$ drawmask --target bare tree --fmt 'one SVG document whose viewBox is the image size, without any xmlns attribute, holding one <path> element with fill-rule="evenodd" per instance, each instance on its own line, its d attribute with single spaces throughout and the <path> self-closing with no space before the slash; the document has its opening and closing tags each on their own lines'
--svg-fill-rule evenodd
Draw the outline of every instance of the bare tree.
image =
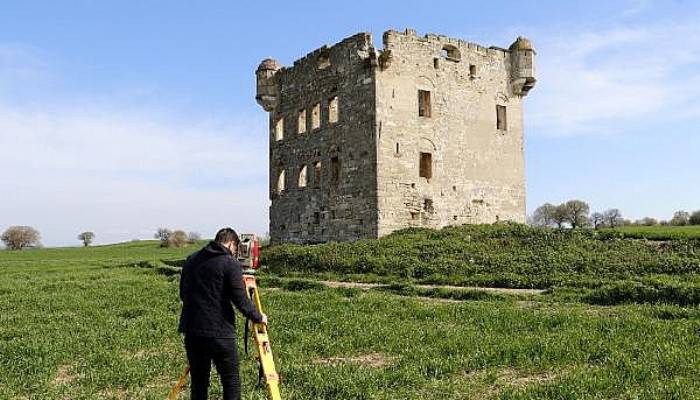
<svg viewBox="0 0 700 400">
<path fill-rule="evenodd" d="M 0 240 L 5 243 L 6 247 L 11 250 L 20 250 L 27 247 L 36 246 L 40 246 L 40 234 L 38 230 L 28 226 L 11 226 L 0 236 Z"/>
<path fill-rule="evenodd" d="M 550 203 L 545 203 L 536 209 L 533 213 L 531 217 L 530 224 L 533 226 L 544 227 L 548 227 L 552 226 L 556 224 L 555 219 L 555 215 L 557 206 Z"/>
<path fill-rule="evenodd" d="M 590 219 L 594 229 L 598 229 L 603 226 L 604 226 L 605 223 L 605 219 L 603 214 L 599 212 L 595 212 L 591 215 Z"/>
<path fill-rule="evenodd" d="M 690 214 L 685 211 L 681 210 L 675 212 L 672 219 L 670 220 L 671 225 L 678 226 L 683 226 L 688 225 L 690 218 Z"/>
<path fill-rule="evenodd" d="M 623 221 L 622 212 L 618 209 L 607 209 L 603 214 L 606 226 L 611 228 L 615 228 L 621 226 Z"/>
<path fill-rule="evenodd" d="M 154 238 L 159 240 L 160 242 L 160 246 L 163 247 L 168 247 L 169 245 L 168 243 L 169 239 L 173 232 L 169 229 L 160 227 L 162 228 L 158 228 L 158 229 L 154 235 Z"/>
<path fill-rule="evenodd" d="M 179 248 L 185 246 L 188 242 L 188 234 L 181 230 L 174 230 L 168 238 L 167 243 L 168 247 L 174 247 Z"/>
<path fill-rule="evenodd" d="M 590 224 L 589 215 L 590 209 L 589 205 L 585 202 L 580 200 L 571 200 L 562 205 L 564 213 L 566 217 L 566 221 L 570 224 L 573 229 L 578 228 L 586 226 Z"/>
<path fill-rule="evenodd" d="M 96 235 L 92 232 L 88 231 L 80 233 L 77 237 L 78 239 L 82 241 L 84 246 L 85 247 L 89 246 L 92 242 L 95 236 Z"/>
<path fill-rule="evenodd" d="M 188 242 L 191 243 L 195 243 L 201 240 L 201 235 L 197 232 L 189 232 L 188 235 Z"/>
</svg>

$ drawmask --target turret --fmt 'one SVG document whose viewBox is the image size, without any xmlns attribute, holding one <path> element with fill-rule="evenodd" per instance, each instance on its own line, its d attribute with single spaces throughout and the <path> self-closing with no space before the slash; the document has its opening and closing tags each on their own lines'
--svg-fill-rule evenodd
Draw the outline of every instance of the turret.
<svg viewBox="0 0 700 400">
<path fill-rule="evenodd" d="M 278 99 L 277 86 L 275 80 L 275 74 L 280 69 L 280 65 L 275 59 L 266 59 L 261 62 L 256 71 L 257 91 L 256 96 L 256 100 L 260 106 L 262 106 L 265 111 L 270 112 L 276 108 Z"/>
<path fill-rule="evenodd" d="M 535 73 L 535 57 L 536 53 L 530 41 L 526 38 L 522 37 L 518 37 L 511 45 L 509 49 L 511 53 L 511 83 L 514 94 L 525 96 L 534 87 L 536 82 Z"/>
</svg>

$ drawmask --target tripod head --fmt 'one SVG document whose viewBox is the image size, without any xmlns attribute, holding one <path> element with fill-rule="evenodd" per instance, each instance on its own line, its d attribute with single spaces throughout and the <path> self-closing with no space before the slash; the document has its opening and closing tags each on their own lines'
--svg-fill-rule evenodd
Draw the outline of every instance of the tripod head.
<svg viewBox="0 0 700 400">
<path fill-rule="evenodd" d="M 237 258 L 239 262 L 244 269 L 250 269 L 255 270 L 260 267 L 260 261 L 259 256 L 260 252 L 259 241 L 255 234 L 240 234 L 240 242 L 238 246 L 238 253 Z"/>
</svg>

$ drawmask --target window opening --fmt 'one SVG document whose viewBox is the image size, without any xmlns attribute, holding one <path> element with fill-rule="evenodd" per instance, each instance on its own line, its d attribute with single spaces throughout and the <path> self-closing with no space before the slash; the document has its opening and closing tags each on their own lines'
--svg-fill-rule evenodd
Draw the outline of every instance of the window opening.
<svg viewBox="0 0 700 400">
<path fill-rule="evenodd" d="M 418 92 L 418 103 L 419 107 L 418 112 L 420 117 L 431 117 L 431 96 L 430 91 L 420 90 Z"/>
<path fill-rule="evenodd" d="M 496 107 L 497 121 L 497 129 L 499 130 L 506 131 L 507 129 L 507 118 L 506 107 L 502 105 L 497 105 Z"/>
<path fill-rule="evenodd" d="M 307 186 L 307 166 L 305 165 L 303 166 L 302 166 L 299 172 L 298 181 L 298 187 L 302 188 Z"/>
<path fill-rule="evenodd" d="M 339 111 L 338 98 L 339 97 L 335 96 L 330 99 L 329 100 L 329 123 L 332 124 L 338 122 L 339 118 Z"/>
<path fill-rule="evenodd" d="M 321 162 L 316 162 L 314 165 L 314 184 L 316 187 L 320 186 L 321 180 L 322 165 Z"/>
<path fill-rule="evenodd" d="M 318 129 L 320 126 L 320 121 L 321 123 L 320 116 L 320 103 L 319 105 L 318 103 L 313 106 L 311 114 L 311 119 L 312 129 Z"/>
<path fill-rule="evenodd" d="M 282 167 L 278 168 L 277 180 L 276 189 L 277 187 L 277 192 L 280 193 L 285 190 L 285 171 Z"/>
<path fill-rule="evenodd" d="M 298 134 L 302 134 L 302 133 L 306 132 L 306 110 L 304 109 L 299 111 L 298 120 Z"/>
<path fill-rule="evenodd" d="M 426 153 L 420 152 L 419 171 L 419 176 L 428 179 L 428 180 L 432 178 L 432 153 Z"/>
<path fill-rule="evenodd" d="M 282 140 L 284 137 L 284 118 L 279 118 L 276 123 L 275 126 L 275 137 L 277 141 Z"/>
<path fill-rule="evenodd" d="M 337 186 L 339 182 L 340 178 L 341 165 L 340 161 L 338 157 L 332 157 L 331 160 L 331 180 L 333 184 Z"/>
</svg>

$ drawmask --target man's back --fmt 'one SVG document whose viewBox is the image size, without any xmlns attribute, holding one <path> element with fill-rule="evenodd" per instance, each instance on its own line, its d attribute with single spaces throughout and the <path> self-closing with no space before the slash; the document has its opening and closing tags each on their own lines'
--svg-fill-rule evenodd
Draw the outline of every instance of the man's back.
<svg viewBox="0 0 700 400">
<path fill-rule="evenodd" d="M 263 318 L 246 296 L 240 266 L 227 248 L 216 242 L 210 242 L 204 248 L 188 257 L 183 267 L 180 285 L 180 297 L 183 302 L 183 307 L 179 327 L 179 331 L 191 336 L 229 338 L 235 337 L 235 319 L 232 301 L 246 317 L 258 322 Z"/>
</svg>

